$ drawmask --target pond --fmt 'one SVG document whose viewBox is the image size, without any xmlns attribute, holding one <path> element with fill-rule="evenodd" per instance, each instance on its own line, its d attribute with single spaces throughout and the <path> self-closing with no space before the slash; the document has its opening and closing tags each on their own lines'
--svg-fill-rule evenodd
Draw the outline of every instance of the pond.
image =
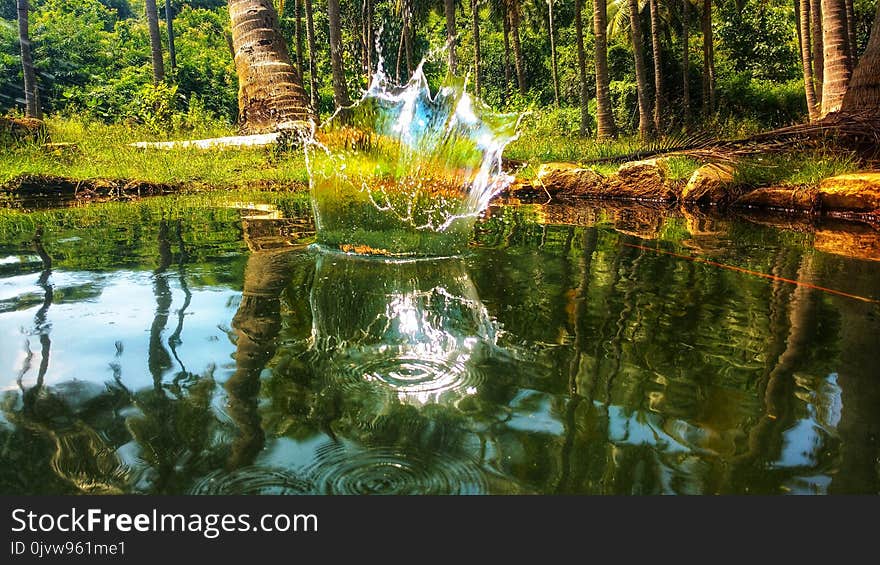
<svg viewBox="0 0 880 565">
<path fill-rule="evenodd" d="M 880 489 L 880 268 L 871 234 L 832 227 L 781 229 L 742 219 L 714 219 L 652 208 L 492 206 L 477 225 L 470 245 L 462 256 L 425 260 L 386 260 L 349 255 L 316 247 L 307 199 L 268 193 L 237 197 L 172 197 L 7 216 L 0 226 L 0 493 L 415 494 L 877 493 Z"/>
</svg>

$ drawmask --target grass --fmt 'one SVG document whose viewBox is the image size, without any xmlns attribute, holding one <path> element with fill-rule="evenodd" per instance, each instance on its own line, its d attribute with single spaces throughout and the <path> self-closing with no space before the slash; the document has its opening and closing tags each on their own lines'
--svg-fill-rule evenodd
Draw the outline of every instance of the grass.
<svg viewBox="0 0 880 565">
<path fill-rule="evenodd" d="M 135 141 L 160 141 L 191 138 L 194 132 L 179 132 L 169 135 L 157 135 L 144 128 L 132 127 L 122 124 L 108 125 L 95 122 L 88 123 L 72 119 L 50 118 L 47 122 L 52 143 L 73 143 L 76 147 L 50 150 L 38 142 L 28 143 L 0 148 L 0 185 L 21 174 L 57 175 L 73 179 L 114 178 L 134 179 L 160 183 L 179 183 L 244 188 L 260 183 L 265 187 L 267 183 L 292 184 L 306 184 L 308 180 L 302 155 L 298 151 L 281 152 L 273 148 L 215 149 L 144 150 L 128 146 Z M 199 138 L 230 136 L 237 133 L 231 128 L 215 127 L 197 132 Z"/>
<path fill-rule="evenodd" d="M 584 164 L 597 159 L 612 158 L 636 152 L 641 148 L 637 138 L 621 138 L 600 143 L 593 139 L 585 139 L 560 136 L 539 136 L 526 132 L 508 147 L 505 156 L 515 160 L 524 161 L 526 165 L 517 175 L 527 180 L 535 178 L 540 164 L 550 162 L 568 162 Z M 686 181 L 701 164 L 692 158 L 676 156 L 668 159 L 669 179 L 674 182 Z M 612 174 L 618 170 L 620 163 L 608 162 L 606 163 L 592 163 L 585 166 L 605 176 Z"/>
<path fill-rule="evenodd" d="M 825 178 L 859 171 L 858 160 L 853 156 L 837 152 L 818 150 L 752 157 L 738 161 L 735 168 L 734 181 L 738 186 L 752 188 L 767 186 L 816 186 Z M 535 132 L 525 132 L 506 150 L 505 157 L 526 162 L 518 175 L 527 180 L 534 179 L 541 163 L 560 161 L 584 164 L 597 159 L 615 157 L 637 152 L 640 148 L 638 138 L 626 137 L 599 143 L 592 139 L 575 138 L 557 135 L 540 135 Z M 669 180 L 674 183 L 684 183 L 703 164 L 690 157 L 674 156 L 667 159 Z M 586 166 L 606 176 L 618 170 L 618 163 L 594 163 Z"/>
<path fill-rule="evenodd" d="M 36 142 L 0 147 L 0 185 L 22 174 L 53 175 L 74 179 L 125 179 L 184 185 L 197 188 L 250 189 L 298 188 L 307 186 L 308 177 L 302 152 L 296 150 L 282 151 L 276 148 L 145 150 L 128 146 L 135 141 L 157 141 L 230 136 L 236 133 L 231 126 L 207 125 L 199 131 L 180 131 L 168 134 L 156 134 L 143 127 L 124 124 L 109 125 L 70 118 L 53 117 L 47 121 L 51 141 L 55 143 L 73 143 L 73 148 L 49 149 Z M 632 153 L 641 148 L 636 137 L 623 137 L 600 144 L 594 140 L 560 135 L 533 128 L 525 131 L 505 150 L 505 157 L 526 163 L 517 175 L 527 180 L 534 178 L 541 163 L 556 161 L 580 163 Z M 858 164 L 850 157 L 824 152 L 764 156 L 741 160 L 734 175 L 736 183 L 749 188 L 772 185 L 815 185 L 825 178 L 858 170 Z M 701 163 L 685 157 L 669 158 L 669 177 L 672 182 L 685 182 Z M 607 176 L 618 169 L 616 162 L 589 165 L 597 172 Z"/>
<path fill-rule="evenodd" d="M 734 174 L 734 181 L 737 186 L 752 188 L 777 185 L 798 186 L 816 186 L 825 178 L 854 172 L 859 170 L 858 162 L 854 157 L 843 154 L 821 153 L 802 153 L 778 155 L 768 155 L 744 159 L 737 163 Z"/>
</svg>

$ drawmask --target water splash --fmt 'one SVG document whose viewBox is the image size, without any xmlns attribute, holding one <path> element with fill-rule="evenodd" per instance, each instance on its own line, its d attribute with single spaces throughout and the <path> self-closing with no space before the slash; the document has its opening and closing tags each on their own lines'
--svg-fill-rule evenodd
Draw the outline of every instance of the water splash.
<svg viewBox="0 0 880 565">
<path fill-rule="evenodd" d="M 321 373 L 329 382 L 344 388 L 370 386 L 393 395 L 400 401 L 419 405 L 438 402 L 451 402 L 474 393 L 486 379 L 485 361 L 496 353 L 497 327 L 482 303 L 461 259 L 451 258 L 430 261 L 354 257 L 339 253 L 323 253 L 317 257 L 315 280 L 310 297 L 313 320 L 312 338 L 317 357 L 312 361 L 322 366 Z M 376 290 L 364 292 L 371 282 Z"/>
<path fill-rule="evenodd" d="M 467 91 L 467 80 L 449 76 L 435 95 L 431 92 L 422 61 L 406 84 L 398 84 L 387 75 L 380 55 L 378 68 L 362 98 L 352 106 L 339 109 L 305 145 L 318 238 L 321 243 L 349 251 L 398 255 L 448 255 L 460 252 L 467 245 L 475 220 L 494 197 L 514 180 L 502 170 L 502 151 L 517 136 L 520 114 L 495 114 Z"/>
</svg>

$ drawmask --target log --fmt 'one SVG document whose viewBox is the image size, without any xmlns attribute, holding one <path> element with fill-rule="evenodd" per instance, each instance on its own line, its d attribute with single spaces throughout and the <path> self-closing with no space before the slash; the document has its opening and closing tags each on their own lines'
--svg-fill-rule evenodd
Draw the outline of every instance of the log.
<svg viewBox="0 0 880 565">
<path fill-rule="evenodd" d="M 225 137 L 195 140 L 156 142 L 137 142 L 129 144 L 129 146 L 145 149 L 157 149 L 168 150 L 194 148 L 201 149 L 219 149 L 268 146 L 277 144 L 282 133 L 277 132 L 263 134 Z"/>
</svg>

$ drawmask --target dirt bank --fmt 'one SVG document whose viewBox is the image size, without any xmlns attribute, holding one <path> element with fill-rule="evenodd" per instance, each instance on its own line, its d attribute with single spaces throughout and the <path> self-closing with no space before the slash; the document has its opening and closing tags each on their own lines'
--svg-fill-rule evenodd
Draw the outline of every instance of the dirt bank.
<svg viewBox="0 0 880 565">
<path fill-rule="evenodd" d="M 572 163 L 549 163 L 541 165 L 534 180 L 517 180 L 505 195 L 527 202 L 571 202 L 581 199 L 660 203 L 698 210 L 756 210 L 804 216 L 818 216 L 848 220 L 880 226 L 880 172 L 870 171 L 827 178 L 818 186 L 778 186 L 755 188 L 738 186 L 734 180 L 734 169 L 729 165 L 709 164 L 695 171 L 687 182 L 669 180 L 667 161 L 661 158 L 624 164 L 614 173 L 606 175 Z"/>
</svg>

